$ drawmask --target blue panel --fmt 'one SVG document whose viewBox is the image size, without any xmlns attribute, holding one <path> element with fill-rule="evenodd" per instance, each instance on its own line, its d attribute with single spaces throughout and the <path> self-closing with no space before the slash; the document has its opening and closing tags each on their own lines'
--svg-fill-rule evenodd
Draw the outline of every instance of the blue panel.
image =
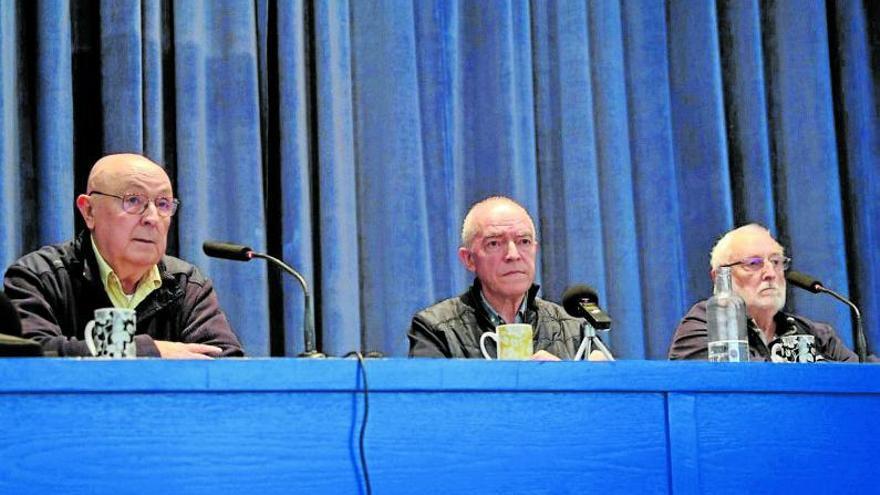
<svg viewBox="0 0 880 495">
<path fill-rule="evenodd" d="M 671 493 L 681 494 L 700 493 L 699 450 L 698 433 L 694 419 L 697 395 L 688 393 L 674 393 L 667 396 L 670 467 L 671 483 Z"/>
<path fill-rule="evenodd" d="M 376 493 L 491 493 L 575 493 L 587 486 L 603 493 L 736 493 L 841 490 L 845 492 L 869 492 L 876 468 L 872 454 L 880 445 L 880 419 L 874 413 L 880 405 L 880 367 L 869 365 L 804 365 L 683 363 L 632 361 L 605 363 L 493 362 L 478 360 L 367 360 L 370 408 L 364 447 Z M 162 492 L 213 493 L 229 491 L 269 493 L 355 493 L 363 491 L 357 439 L 365 407 L 360 370 L 356 360 L 236 359 L 209 361 L 120 360 L 23 358 L 0 360 L 0 416 L 9 427 L 3 431 L 1 493 L 45 493 L 63 486 L 65 493 L 127 493 Z M 815 468 L 809 477 L 792 461 L 805 462 Z M 820 472 L 833 473 L 831 481 L 821 479 Z M 108 458 L 112 459 L 113 475 L 108 475 Z"/>
<path fill-rule="evenodd" d="M 812 493 L 821 492 L 852 493 L 873 491 L 873 475 L 876 471 L 875 453 L 880 446 L 880 416 L 874 413 L 880 408 L 879 396 L 842 395 L 831 398 L 814 394 L 774 394 L 771 401 L 767 395 L 747 394 L 708 394 L 697 396 L 694 419 L 699 438 L 699 493 Z M 807 472 L 818 463 L 822 465 L 819 471 Z M 822 477 L 819 472 L 827 473 L 829 477 Z"/>
<path fill-rule="evenodd" d="M 368 442 L 373 453 L 381 445 L 398 445 L 381 456 L 374 456 L 376 492 L 401 493 L 431 493 L 441 486 L 444 493 L 578 493 L 585 487 L 597 493 L 665 493 L 668 480 L 664 428 L 658 428 L 657 420 L 664 417 L 664 399 L 660 394 L 540 394 L 425 393 L 404 395 L 383 395 L 371 402 L 371 433 Z M 407 411 L 406 433 L 402 435 L 400 411 Z M 400 444 L 403 435 L 409 442 L 415 449 Z M 430 472 L 428 476 L 399 475 Z"/>
</svg>

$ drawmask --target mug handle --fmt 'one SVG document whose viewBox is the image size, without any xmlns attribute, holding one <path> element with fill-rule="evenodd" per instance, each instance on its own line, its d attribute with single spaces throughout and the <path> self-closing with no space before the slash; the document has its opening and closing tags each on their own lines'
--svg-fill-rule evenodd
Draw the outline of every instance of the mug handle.
<svg viewBox="0 0 880 495">
<path fill-rule="evenodd" d="M 496 348 L 498 344 L 498 337 L 497 333 L 491 332 L 486 332 L 481 335 L 480 340 L 480 347 L 483 357 L 490 360 L 493 359 L 489 355 L 485 347 L 485 338 L 489 337 L 496 341 Z"/>
<path fill-rule="evenodd" d="M 85 328 L 85 340 L 88 348 L 93 356 L 97 356 L 97 354 L 93 338 L 93 330 L 95 325 L 95 321 L 91 319 L 87 324 Z"/>
</svg>

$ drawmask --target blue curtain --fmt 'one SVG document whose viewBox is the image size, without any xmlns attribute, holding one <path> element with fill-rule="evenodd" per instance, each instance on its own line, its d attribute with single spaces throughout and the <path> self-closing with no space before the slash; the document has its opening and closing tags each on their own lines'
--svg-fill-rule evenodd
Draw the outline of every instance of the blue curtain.
<svg viewBox="0 0 880 495">
<path fill-rule="evenodd" d="M 490 194 L 508 194 L 524 204 L 536 219 L 541 245 L 538 271 L 544 297 L 556 301 L 569 284 L 595 285 L 616 325 L 606 339 L 621 358 L 663 359 L 673 330 L 690 304 L 709 295 L 708 252 L 720 233 L 752 220 L 767 225 L 790 251 L 795 267 L 850 295 L 862 307 L 870 344 L 880 339 L 880 249 L 878 141 L 880 137 L 880 7 L 861 0 L 478 1 L 136 0 L 91 2 L 1 0 L 0 5 L 0 183 L 4 195 L 0 253 L 4 265 L 38 246 L 72 237 L 78 227 L 72 204 L 94 159 L 108 152 L 138 151 L 167 166 L 182 203 L 169 251 L 198 264 L 216 283 L 220 299 L 250 355 L 295 355 L 302 350 L 302 293 L 296 282 L 257 262 L 244 264 L 206 258 L 199 247 L 208 238 L 239 242 L 281 257 L 302 271 L 314 294 L 320 349 L 337 356 L 358 348 L 405 356 L 408 323 L 414 311 L 464 290 L 471 280 L 456 258 L 461 218 L 471 203 Z M 847 309 L 826 297 L 791 292 L 791 308 L 815 319 L 829 321 L 849 343 L 853 324 Z"/>
</svg>

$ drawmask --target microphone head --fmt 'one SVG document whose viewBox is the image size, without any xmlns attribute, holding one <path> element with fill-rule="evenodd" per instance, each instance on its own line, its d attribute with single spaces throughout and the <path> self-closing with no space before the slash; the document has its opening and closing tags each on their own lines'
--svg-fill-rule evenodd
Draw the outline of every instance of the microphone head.
<svg viewBox="0 0 880 495">
<path fill-rule="evenodd" d="M 253 250 L 249 247 L 241 245 L 214 241 L 207 241 L 203 243 L 203 250 L 205 254 L 211 257 L 240 261 L 250 261 Z"/>
<path fill-rule="evenodd" d="M 598 305 L 599 300 L 598 293 L 594 288 L 587 285 L 574 285 L 565 290 L 562 296 L 562 304 L 565 310 L 571 315 L 575 315 L 580 314 L 579 303 L 584 300 Z"/>
<path fill-rule="evenodd" d="M 788 282 L 795 286 L 813 293 L 819 293 L 821 288 L 823 288 L 823 284 L 818 280 L 813 277 L 803 273 L 791 270 L 786 272 L 785 277 Z"/>
</svg>

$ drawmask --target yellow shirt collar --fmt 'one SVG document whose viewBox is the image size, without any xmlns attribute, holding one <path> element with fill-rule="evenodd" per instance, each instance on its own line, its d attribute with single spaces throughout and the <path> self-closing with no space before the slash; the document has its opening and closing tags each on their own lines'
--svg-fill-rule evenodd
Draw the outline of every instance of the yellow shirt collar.
<svg viewBox="0 0 880 495">
<path fill-rule="evenodd" d="M 93 249 L 97 261 L 100 279 L 109 298 L 115 307 L 134 309 L 141 302 L 152 292 L 160 287 L 162 283 L 157 264 L 154 265 L 142 278 L 139 282 L 134 294 L 130 296 L 125 294 L 118 277 L 100 253 L 95 243 L 93 236 L 90 236 Z"/>
</svg>

